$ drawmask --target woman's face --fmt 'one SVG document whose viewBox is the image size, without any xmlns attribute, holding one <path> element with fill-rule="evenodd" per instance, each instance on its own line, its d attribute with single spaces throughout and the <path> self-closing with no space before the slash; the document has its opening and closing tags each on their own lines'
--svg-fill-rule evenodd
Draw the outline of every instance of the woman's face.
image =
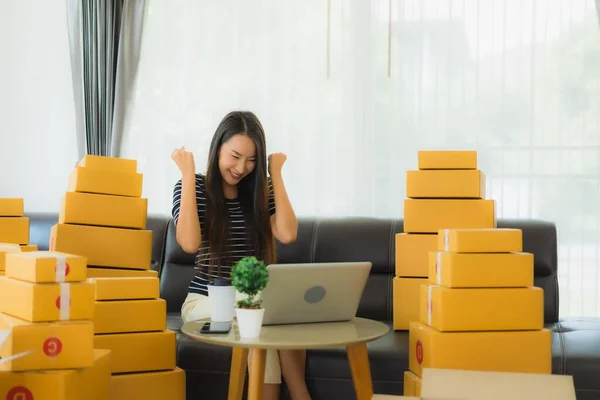
<svg viewBox="0 0 600 400">
<path fill-rule="evenodd" d="M 219 169 L 225 183 L 232 186 L 237 185 L 240 181 L 254 170 L 256 163 L 256 147 L 254 142 L 247 134 L 237 134 L 233 136 L 222 145 L 219 154 Z"/>
</svg>

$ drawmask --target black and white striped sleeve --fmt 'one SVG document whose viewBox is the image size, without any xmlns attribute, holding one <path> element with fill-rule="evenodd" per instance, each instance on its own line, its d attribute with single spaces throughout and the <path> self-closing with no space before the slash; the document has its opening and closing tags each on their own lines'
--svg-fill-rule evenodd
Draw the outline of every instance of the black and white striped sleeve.
<svg viewBox="0 0 600 400">
<path fill-rule="evenodd" d="M 276 211 L 274 193 L 272 181 L 269 177 L 268 181 L 269 191 L 268 201 L 269 215 L 272 216 Z"/>
</svg>

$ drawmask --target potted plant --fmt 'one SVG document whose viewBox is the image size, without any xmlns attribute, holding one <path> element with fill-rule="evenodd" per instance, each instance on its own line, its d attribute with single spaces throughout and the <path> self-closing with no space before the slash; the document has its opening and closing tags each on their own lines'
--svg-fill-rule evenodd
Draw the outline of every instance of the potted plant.
<svg viewBox="0 0 600 400">
<path fill-rule="evenodd" d="M 264 310 L 262 307 L 262 300 L 258 296 L 268 283 L 269 279 L 268 269 L 264 263 L 255 257 L 245 257 L 236 263 L 233 267 L 231 273 L 231 282 L 238 292 L 246 296 L 246 297 L 236 302 L 236 314 L 238 327 L 241 338 L 251 339 L 259 337 L 262 325 Z"/>
</svg>

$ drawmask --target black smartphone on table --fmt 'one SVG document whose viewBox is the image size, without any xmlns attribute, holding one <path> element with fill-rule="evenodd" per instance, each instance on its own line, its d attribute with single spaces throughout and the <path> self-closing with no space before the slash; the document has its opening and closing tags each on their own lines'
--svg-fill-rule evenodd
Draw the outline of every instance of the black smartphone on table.
<svg viewBox="0 0 600 400">
<path fill-rule="evenodd" d="M 231 322 L 215 322 L 211 321 L 204 324 L 200 330 L 200 334 L 226 334 L 231 330 L 232 324 Z"/>
</svg>

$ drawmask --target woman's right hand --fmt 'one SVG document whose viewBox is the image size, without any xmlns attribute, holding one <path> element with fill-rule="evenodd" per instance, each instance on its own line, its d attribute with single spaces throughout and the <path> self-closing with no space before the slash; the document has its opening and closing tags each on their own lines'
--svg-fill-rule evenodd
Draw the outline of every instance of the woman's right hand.
<svg viewBox="0 0 600 400">
<path fill-rule="evenodd" d="M 182 147 L 173 151 L 171 156 L 180 170 L 183 176 L 195 176 L 195 166 L 194 157 L 192 152 L 186 151 L 184 147 Z"/>
</svg>

